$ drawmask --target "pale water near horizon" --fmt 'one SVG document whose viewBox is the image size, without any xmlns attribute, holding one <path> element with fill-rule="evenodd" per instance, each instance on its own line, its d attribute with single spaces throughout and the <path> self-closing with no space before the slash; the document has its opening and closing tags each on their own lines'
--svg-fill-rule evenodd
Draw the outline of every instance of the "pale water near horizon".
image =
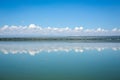
<svg viewBox="0 0 120 80">
<path fill-rule="evenodd" d="M 16 42 L 9 41 L 7 42 L 1 41 L 0 44 L 0 80 L 120 80 L 120 43 L 85 43 L 65 42 L 36 42 L 32 41 L 24 42 L 25 41 L 18 42 L 20 41 Z"/>
</svg>

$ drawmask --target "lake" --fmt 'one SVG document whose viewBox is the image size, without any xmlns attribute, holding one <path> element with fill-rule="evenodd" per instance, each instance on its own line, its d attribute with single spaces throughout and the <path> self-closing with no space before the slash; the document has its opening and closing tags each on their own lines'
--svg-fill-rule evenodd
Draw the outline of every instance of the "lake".
<svg viewBox="0 0 120 80">
<path fill-rule="evenodd" d="M 0 80 L 120 80 L 120 43 L 108 42 L 95 42 L 97 43 L 89 42 L 67 42 L 61 41 L 63 42 L 45 41 L 1 41 L 0 44 Z"/>
</svg>

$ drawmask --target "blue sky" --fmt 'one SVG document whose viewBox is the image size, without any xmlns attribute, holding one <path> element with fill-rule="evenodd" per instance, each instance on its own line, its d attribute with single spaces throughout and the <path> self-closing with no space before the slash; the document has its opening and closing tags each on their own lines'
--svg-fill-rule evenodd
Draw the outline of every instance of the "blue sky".
<svg viewBox="0 0 120 80">
<path fill-rule="evenodd" d="M 1 27 L 5 25 L 26 25 L 33 24 L 40 25 L 44 27 L 49 27 L 47 26 L 56 27 L 68 27 L 73 28 L 77 26 L 82 26 L 85 28 L 96 28 L 100 27 L 105 29 L 120 28 L 120 0 L 0 0 L 0 25 Z"/>
</svg>

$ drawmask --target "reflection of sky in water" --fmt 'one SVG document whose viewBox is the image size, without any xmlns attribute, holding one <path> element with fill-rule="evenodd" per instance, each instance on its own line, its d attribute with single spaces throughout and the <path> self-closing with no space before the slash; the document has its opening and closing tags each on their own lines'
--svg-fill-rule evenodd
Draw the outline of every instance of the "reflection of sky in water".
<svg viewBox="0 0 120 80">
<path fill-rule="evenodd" d="M 50 42 L 0 42 L 0 80 L 120 80 L 120 75 L 119 77 L 120 71 L 120 43 L 65 43 L 67 42 L 61 43 L 62 42 L 57 43 L 53 42 L 49 43 Z M 31 55 L 36 55 L 33 57 L 29 55 Z M 17 54 L 15 55 L 10 55 L 12 54 Z"/>
<path fill-rule="evenodd" d="M 0 52 L 2 52 L 4 54 L 15 54 L 19 53 L 19 54 L 23 53 L 27 53 L 31 55 L 40 54 L 38 53 L 46 52 L 50 53 L 53 52 L 57 52 L 62 51 L 70 53 L 68 52 L 73 51 L 77 53 L 83 53 L 84 51 L 91 50 L 96 50 L 100 52 L 101 51 L 103 51 L 107 49 L 111 49 L 115 51 L 120 50 L 120 43 L 77 43 L 61 42 L 0 42 Z"/>
</svg>

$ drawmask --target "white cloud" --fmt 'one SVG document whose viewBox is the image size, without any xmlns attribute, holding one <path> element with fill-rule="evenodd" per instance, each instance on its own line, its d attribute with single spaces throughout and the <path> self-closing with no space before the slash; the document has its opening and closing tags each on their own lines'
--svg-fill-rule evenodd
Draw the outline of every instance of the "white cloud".
<svg viewBox="0 0 120 80">
<path fill-rule="evenodd" d="M 96 31 L 97 31 L 99 32 L 103 30 L 100 28 L 99 27 Z"/>
<path fill-rule="evenodd" d="M 4 30 L 8 28 L 8 25 L 4 25 L 6 26 L 3 26 L 0 30 Z"/>
<path fill-rule="evenodd" d="M 117 31 L 117 28 L 113 28 L 115 29 L 112 29 L 112 31 Z"/>
<path fill-rule="evenodd" d="M 83 30 L 83 27 L 76 27 L 74 28 L 77 32 L 79 30 Z"/>
<path fill-rule="evenodd" d="M 1 38 L 3 36 L 8 36 L 12 37 L 13 36 L 18 36 L 16 37 L 21 36 L 21 37 L 24 36 L 26 37 L 29 36 L 27 37 L 32 36 L 36 36 L 34 37 L 39 36 L 44 36 L 42 35 L 51 36 L 99 36 L 114 35 L 119 35 L 120 37 L 120 29 L 116 28 L 114 28 L 111 30 L 106 30 L 102 28 L 92 29 L 85 29 L 82 27 L 77 27 L 73 28 L 67 27 L 62 28 L 54 27 L 43 27 L 33 24 L 28 25 L 30 26 L 13 26 L 15 25 L 10 26 L 6 25 L 0 28 L 0 34 Z"/>
</svg>

